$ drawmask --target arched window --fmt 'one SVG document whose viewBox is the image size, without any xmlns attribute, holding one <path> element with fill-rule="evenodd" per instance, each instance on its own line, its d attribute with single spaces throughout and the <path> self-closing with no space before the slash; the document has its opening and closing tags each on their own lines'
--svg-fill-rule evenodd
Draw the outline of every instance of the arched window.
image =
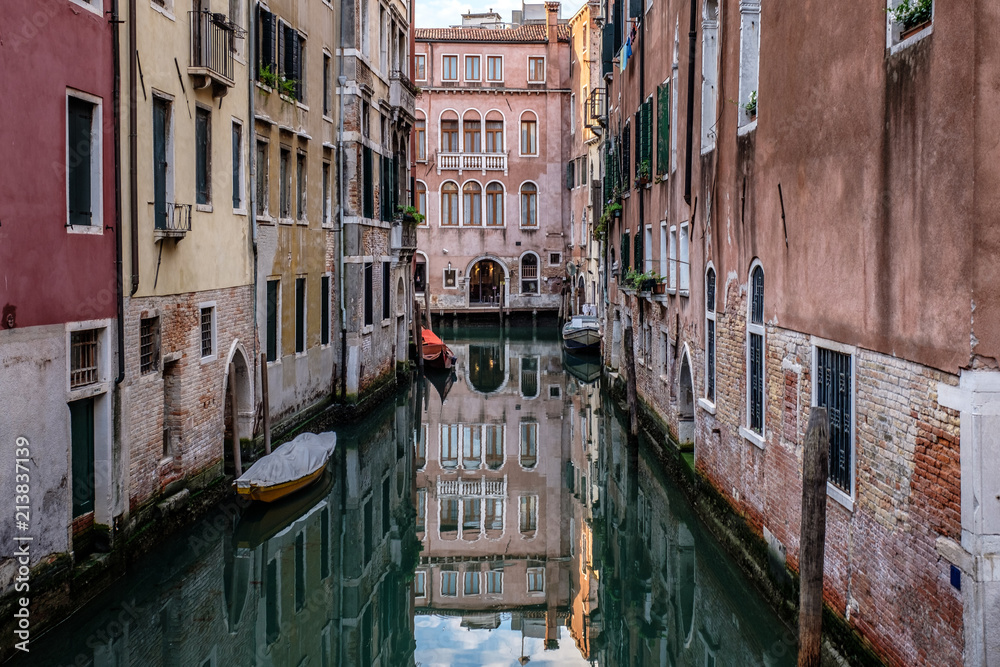
<svg viewBox="0 0 1000 667">
<path fill-rule="evenodd" d="M 706 400 L 715 403 L 716 359 L 716 315 L 715 310 L 716 288 L 716 273 L 713 267 L 709 267 L 706 272 L 705 285 L 706 333 L 705 349 L 706 353 Z"/>
<path fill-rule="evenodd" d="M 477 153 L 481 152 L 482 123 L 479 117 L 473 112 L 468 112 L 463 120 L 464 138 L 464 152 L 469 153 Z"/>
<path fill-rule="evenodd" d="M 485 153 L 500 153 L 504 151 L 504 141 L 503 137 L 504 127 L 504 122 L 502 116 L 496 111 L 487 113 L 486 122 Z"/>
<path fill-rule="evenodd" d="M 455 153 L 459 152 L 459 122 L 456 114 L 452 112 L 445 112 L 442 116 L 440 121 L 441 143 L 441 152 L 446 153 Z"/>
<path fill-rule="evenodd" d="M 521 118 L 520 151 L 522 155 L 538 155 L 537 129 L 537 121 L 533 112 L 525 112 Z"/>
<path fill-rule="evenodd" d="M 747 358 L 747 375 L 749 379 L 747 393 L 747 410 L 749 430 L 761 438 L 758 445 L 763 446 L 764 422 L 764 336 L 764 274 L 761 266 L 757 264 L 752 267 L 750 278 L 750 293 L 749 314 L 747 328 L 748 341 Z"/>
<path fill-rule="evenodd" d="M 443 184 L 441 188 L 441 226 L 457 226 L 459 221 L 458 212 L 459 204 L 458 187 L 456 183 L 450 181 Z"/>
<path fill-rule="evenodd" d="M 539 285 L 538 267 L 538 257 L 533 253 L 526 253 L 521 260 L 521 292 L 525 294 L 537 294 Z"/>
<path fill-rule="evenodd" d="M 467 226 L 480 226 L 482 223 L 482 189 L 480 185 L 472 180 L 463 185 L 463 201 L 464 213 L 463 224 Z"/>
<path fill-rule="evenodd" d="M 522 467 L 529 469 L 534 468 L 537 462 L 538 450 L 538 424 L 534 422 L 522 422 L 520 425 L 520 442 L 519 461 Z"/>
<path fill-rule="evenodd" d="M 532 183 L 526 183 L 521 186 L 521 227 L 536 227 L 538 223 L 537 214 L 537 187 Z"/>
<path fill-rule="evenodd" d="M 427 224 L 427 193 L 426 184 L 421 181 L 417 181 L 416 185 L 414 201 L 418 213 L 424 216 L 423 224 Z"/>
<path fill-rule="evenodd" d="M 417 153 L 417 161 L 423 161 L 427 159 L 426 125 L 426 120 L 422 117 L 417 119 L 415 127 L 415 133 Z"/>
<path fill-rule="evenodd" d="M 486 225 L 501 227 L 505 225 L 504 214 L 504 193 L 503 186 L 498 182 L 493 181 L 486 186 Z"/>
</svg>

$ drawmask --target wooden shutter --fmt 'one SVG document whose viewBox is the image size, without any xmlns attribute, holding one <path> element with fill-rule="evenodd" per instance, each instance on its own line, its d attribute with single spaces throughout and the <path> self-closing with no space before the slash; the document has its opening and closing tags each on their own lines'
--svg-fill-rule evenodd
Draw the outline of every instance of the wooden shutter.
<svg viewBox="0 0 1000 667">
<path fill-rule="evenodd" d="M 615 56 L 615 31 L 616 25 L 613 23 L 608 23 L 603 27 L 602 34 L 602 75 L 606 75 L 612 72 L 613 68 L 613 60 Z"/>
<path fill-rule="evenodd" d="M 642 134 L 641 161 L 648 163 L 650 172 L 652 173 L 652 114 L 652 104 L 651 100 L 644 101 L 640 107 Z"/>
<path fill-rule="evenodd" d="M 630 241 L 628 233 L 623 233 L 621 243 L 621 270 L 620 275 L 623 279 L 630 267 Z"/>
<path fill-rule="evenodd" d="M 279 282 L 276 280 L 271 280 L 267 282 L 267 302 L 266 306 L 267 310 L 266 334 L 267 336 L 266 349 L 267 361 L 276 361 L 278 354 L 278 294 Z"/>
<path fill-rule="evenodd" d="M 275 63 L 275 20 L 273 14 L 263 9 L 260 9 L 259 28 L 260 39 L 259 48 L 259 62 L 260 68 L 269 67 L 273 70 Z"/>
<path fill-rule="evenodd" d="M 283 70 L 284 74 L 287 79 L 294 79 L 296 72 L 296 66 L 295 45 L 298 40 L 297 32 L 289 25 L 285 24 L 283 27 Z"/>
<path fill-rule="evenodd" d="M 665 83 L 658 86 L 657 95 L 657 173 L 662 174 L 668 173 L 670 160 L 670 121 L 671 113 L 670 108 L 671 104 L 670 99 L 671 92 L 670 83 Z"/>
<path fill-rule="evenodd" d="M 94 470 L 94 447 L 95 443 L 94 420 L 94 397 L 70 402 L 71 422 L 72 486 L 72 509 L 74 518 L 94 510 L 94 491 L 95 487 Z"/>
<path fill-rule="evenodd" d="M 374 194 L 373 171 L 373 154 L 370 148 L 365 147 L 363 150 L 363 178 L 362 185 L 364 193 L 363 210 L 363 216 L 367 218 L 374 218 Z"/>
<path fill-rule="evenodd" d="M 574 188 L 575 168 L 575 160 L 571 160 L 567 162 L 566 169 L 566 188 L 570 190 Z"/>
<path fill-rule="evenodd" d="M 634 251 L 634 264 L 636 271 L 642 272 L 645 271 L 644 260 L 644 235 L 643 230 L 640 226 L 635 236 Z"/>
<path fill-rule="evenodd" d="M 94 105 L 76 98 L 68 97 L 68 147 L 67 156 L 69 199 L 69 225 L 88 225 L 101 223 L 92 219 L 92 169 L 91 154 L 93 149 L 92 142 L 92 132 Z"/>
</svg>

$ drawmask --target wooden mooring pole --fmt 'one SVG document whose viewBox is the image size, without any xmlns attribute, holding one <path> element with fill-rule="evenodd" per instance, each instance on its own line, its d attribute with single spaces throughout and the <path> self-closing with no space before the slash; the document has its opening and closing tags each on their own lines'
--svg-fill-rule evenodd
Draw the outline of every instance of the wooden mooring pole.
<svg viewBox="0 0 1000 667">
<path fill-rule="evenodd" d="M 238 423 L 239 416 L 236 389 L 236 374 L 234 364 L 230 363 L 228 370 L 228 391 L 231 408 L 231 429 L 233 457 L 236 478 L 242 476 L 241 448 Z"/>
<path fill-rule="evenodd" d="M 260 357 L 261 379 L 261 387 L 263 418 L 264 436 L 264 446 L 265 454 L 271 454 L 271 419 L 269 407 L 268 373 L 267 364 L 266 353 L 261 353 Z"/>
<path fill-rule="evenodd" d="M 820 667 L 820 658 L 823 600 L 825 532 L 829 446 L 828 416 L 826 407 L 812 407 L 804 444 L 799 570 L 800 576 L 799 645 L 798 667 Z"/>
<path fill-rule="evenodd" d="M 422 339 L 422 317 L 420 303 L 414 300 L 413 332 L 417 361 L 418 371 L 422 374 L 424 369 L 424 365 Z"/>
<path fill-rule="evenodd" d="M 633 331 L 630 318 L 626 323 L 623 336 L 624 358 L 626 373 L 626 384 L 627 406 L 629 411 L 630 421 L 629 435 L 631 440 L 638 437 L 638 404 L 636 382 L 636 376 L 635 359 L 633 343 Z"/>
</svg>

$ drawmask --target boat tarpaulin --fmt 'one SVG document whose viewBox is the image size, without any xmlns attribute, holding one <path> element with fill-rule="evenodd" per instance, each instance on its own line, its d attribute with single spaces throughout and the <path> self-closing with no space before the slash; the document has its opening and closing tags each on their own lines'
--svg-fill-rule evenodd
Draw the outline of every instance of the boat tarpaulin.
<svg viewBox="0 0 1000 667">
<path fill-rule="evenodd" d="M 301 434 L 291 441 L 282 445 L 253 464 L 236 482 L 237 488 L 250 488 L 251 486 L 266 487 L 293 481 L 313 473 L 324 465 L 336 447 L 336 433 L 330 432 L 321 434 L 307 433 Z"/>
<path fill-rule="evenodd" d="M 425 360 L 433 359 L 439 356 L 445 347 L 443 341 L 429 329 L 422 329 L 423 351 L 423 355 Z"/>
</svg>

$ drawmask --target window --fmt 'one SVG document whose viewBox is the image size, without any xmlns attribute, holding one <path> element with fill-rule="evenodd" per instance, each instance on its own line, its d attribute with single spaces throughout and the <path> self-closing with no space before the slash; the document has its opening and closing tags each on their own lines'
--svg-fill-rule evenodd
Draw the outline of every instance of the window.
<svg viewBox="0 0 1000 667">
<path fill-rule="evenodd" d="M 503 186 L 498 182 L 492 182 L 487 185 L 486 192 L 486 222 L 487 226 L 499 227 L 505 225 L 504 214 L 504 197 Z"/>
<path fill-rule="evenodd" d="M 644 231 L 643 256 L 643 261 L 642 272 L 653 270 L 652 250 L 653 246 L 652 231 L 652 227 L 647 225 Z"/>
<path fill-rule="evenodd" d="M 522 534 L 533 534 L 537 529 L 538 496 L 531 495 L 529 496 L 519 496 L 519 529 Z"/>
<path fill-rule="evenodd" d="M 280 281 L 277 279 L 267 281 L 266 289 L 267 293 L 266 330 L 266 358 L 268 362 L 273 362 L 277 360 L 278 356 L 279 344 L 278 340 L 279 332 L 278 324 L 279 314 L 279 289 Z"/>
<path fill-rule="evenodd" d="M 816 346 L 815 351 L 816 366 L 815 373 L 815 406 L 827 407 L 829 424 L 829 482 L 850 497 L 853 490 L 853 414 L 852 389 L 853 379 L 851 354 Z"/>
<path fill-rule="evenodd" d="M 529 112 L 522 117 L 521 124 L 520 151 L 522 155 L 538 155 L 537 134 L 537 123 L 533 114 Z"/>
<path fill-rule="evenodd" d="M 215 308 L 210 306 L 200 308 L 200 328 L 201 356 L 203 359 L 214 356 L 215 346 L 214 342 L 215 334 Z"/>
<path fill-rule="evenodd" d="M 659 242 L 659 273 L 662 279 L 668 280 L 668 266 L 669 262 L 668 247 L 668 236 L 667 225 L 665 221 L 661 221 L 660 225 Z"/>
<path fill-rule="evenodd" d="M 459 151 L 459 124 L 457 118 L 442 118 L 440 125 L 441 131 L 441 151 L 447 153 L 455 153 Z"/>
<path fill-rule="evenodd" d="M 382 320 L 390 319 L 391 313 L 391 262 L 382 262 Z"/>
<path fill-rule="evenodd" d="M 414 579 L 414 597 L 425 597 L 426 595 L 425 583 L 426 579 L 426 573 L 423 571 L 416 571 Z"/>
<path fill-rule="evenodd" d="M 465 77 L 466 81 L 480 81 L 480 56 L 475 55 L 473 56 L 465 56 Z"/>
<path fill-rule="evenodd" d="M 504 150 L 503 127 L 503 122 L 502 118 L 496 118 L 496 112 L 492 112 L 487 115 L 486 126 L 486 136 L 485 151 L 488 153 L 502 153 Z"/>
<path fill-rule="evenodd" d="M 295 280 L 295 350 L 296 354 L 305 352 L 306 344 L 306 278 L 300 277 Z"/>
<path fill-rule="evenodd" d="M 323 208 L 322 215 L 322 223 L 328 225 L 332 223 L 331 181 L 330 183 L 331 171 L 331 166 L 329 162 L 324 161 L 322 165 L 322 204 Z"/>
<path fill-rule="evenodd" d="M 482 223 L 482 189 L 480 185 L 473 181 L 469 181 L 463 187 L 464 226 L 480 226 Z"/>
<path fill-rule="evenodd" d="M 291 215 L 291 185 L 290 150 L 286 148 L 280 148 L 279 174 L 280 182 L 280 192 L 279 215 L 281 219 L 289 219 Z"/>
<path fill-rule="evenodd" d="M 201 107 L 196 107 L 196 120 L 195 135 L 196 149 L 195 153 L 196 159 L 196 202 L 200 205 L 207 205 L 211 203 L 211 156 L 211 112 Z"/>
<path fill-rule="evenodd" d="M 370 137 L 370 105 L 368 100 L 363 99 L 360 109 L 361 116 L 360 121 L 363 137 L 368 138 Z"/>
<path fill-rule="evenodd" d="M 417 490 L 417 508 L 415 526 L 417 532 L 425 532 L 426 502 L 426 489 L 422 488 Z"/>
<path fill-rule="evenodd" d="M 374 174 L 374 167 L 375 153 L 371 148 L 367 146 L 363 148 L 363 157 L 362 172 L 364 189 L 362 214 L 364 218 L 373 219 L 375 215 L 375 199 Z"/>
<path fill-rule="evenodd" d="M 915 37 L 914 41 L 927 34 L 932 23 L 934 11 L 934 0 L 889 0 L 887 10 L 887 32 L 888 38 L 887 47 L 894 47 Z M 897 52 L 898 48 L 893 48 L 893 52 Z"/>
<path fill-rule="evenodd" d="M 158 316 L 140 319 L 140 373 L 144 375 L 158 371 L 160 363 L 160 321 Z"/>
<path fill-rule="evenodd" d="M 621 246 L 621 264 L 620 275 L 623 279 L 627 274 L 630 268 L 631 255 L 630 252 L 630 232 L 626 228 L 622 235 L 620 246 Z"/>
<path fill-rule="evenodd" d="M 452 470 L 457 469 L 458 465 L 459 451 L 459 439 L 460 435 L 459 426 L 454 424 L 442 424 L 440 430 L 440 461 L 442 469 Z"/>
<path fill-rule="evenodd" d="M 257 140 L 256 145 L 256 211 L 259 216 L 268 217 L 268 200 L 269 190 L 268 183 L 269 161 L 268 142 Z"/>
<path fill-rule="evenodd" d="M 739 72 L 740 80 L 738 104 L 739 124 L 741 128 L 750 124 L 757 119 L 757 99 L 759 64 L 760 32 L 760 20 L 761 8 L 759 2 L 740 2 L 741 25 L 740 38 L 740 63 Z"/>
<path fill-rule="evenodd" d="M 545 57 L 528 57 L 528 83 L 545 83 Z"/>
<path fill-rule="evenodd" d="M 538 261 L 537 256 L 532 253 L 526 253 L 521 260 L 521 292 L 524 294 L 538 294 Z"/>
<path fill-rule="evenodd" d="M 549 266 L 557 266 L 561 264 L 561 253 L 557 252 L 549 252 Z"/>
<path fill-rule="evenodd" d="M 458 528 L 459 506 L 459 500 L 456 498 L 445 498 L 440 501 L 440 509 L 439 528 L 442 533 L 446 533 L 457 532 Z"/>
<path fill-rule="evenodd" d="M 426 55 L 422 54 L 418 54 L 414 56 L 415 76 L 415 80 L 422 81 L 426 80 Z"/>
<path fill-rule="evenodd" d="M 533 422 L 524 422 L 520 424 L 520 453 L 519 457 L 520 465 L 526 469 L 530 469 L 534 468 L 537 462 L 538 434 L 538 424 Z M 522 365 L 522 381 L 524 371 Z M 528 360 L 522 360 L 522 363 Z"/>
<path fill-rule="evenodd" d="M 330 342 L 330 275 L 325 275 L 321 277 L 320 295 L 321 303 L 321 345 L 328 345 Z"/>
<path fill-rule="evenodd" d="M 528 584 L 528 592 L 544 592 L 545 573 L 544 568 L 529 568 L 527 572 Z"/>
<path fill-rule="evenodd" d="M 503 82 L 503 60 L 501 56 L 487 56 L 487 80 L 490 82 Z"/>
<path fill-rule="evenodd" d="M 526 183 L 521 186 L 521 227 L 536 227 L 538 223 L 537 216 L 537 187 L 532 183 Z"/>
<path fill-rule="evenodd" d="M 331 58 L 329 54 L 323 53 L 323 115 L 329 117 L 331 113 L 332 101 L 332 81 Z"/>
<path fill-rule="evenodd" d="M 463 123 L 464 131 L 464 152 L 469 153 L 477 153 L 481 152 L 482 123 L 478 118 L 472 118 L 466 117 Z"/>
<path fill-rule="evenodd" d="M 92 226 L 97 230 L 103 230 L 103 222 L 99 219 L 101 212 L 101 141 L 100 110 L 98 104 L 70 95 L 67 99 L 67 162 L 68 212 L 67 225 L 84 227 Z"/>
<path fill-rule="evenodd" d="M 463 500 L 463 508 L 462 529 L 467 539 L 473 540 L 477 538 L 481 530 L 482 498 L 467 498 Z"/>
<path fill-rule="evenodd" d="M 441 575 L 442 584 L 441 589 L 441 595 L 451 597 L 456 596 L 457 580 L 457 572 L 451 571 L 443 571 Z"/>
<path fill-rule="evenodd" d="M 361 46 L 362 54 L 367 58 L 370 54 L 370 36 L 371 28 L 369 14 L 369 2 L 361 2 Z"/>
<path fill-rule="evenodd" d="M 413 278 L 414 284 L 414 293 L 421 294 L 425 293 L 426 277 L 426 262 L 424 258 L 418 255 L 416 259 Z"/>
<path fill-rule="evenodd" d="M 279 84 L 283 81 L 290 89 L 290 96 L 296 100 L 305 101 L 305 39 L 295 28 L 287 24 L 281 24 L 279 34 L 279 47 L 278 78 Z"/>
<path fill-rule="evenodd" d="M 364 326 L 373 326 L 373 264 L 367 261 L 364 265 Z"/>
<path fill-rule="evenodd" d="M 304 530 L 296 534 L 294 545 L 294 602 L 296 610 L 302 610 L 305 605 L 306 595 L 306 571 L 305 537 Z"/>
<path fill-rule="evenodd" d="M 764 273 L 760 265 L 754 265 L 750 278 L 750 307 L 747 330 L 748 334 L 747 370 L 748 384 L 748 425 L 750 430 L 759 436 L 763 436 L 764 422 Z"/>
<path fill-rule="evenodd" d="M 441 226 L 458 226 L 458 187 L 456 183 L 450 181 L 443 184 L 441 190 Z"/>
<path fill-rule="evenodd" d="M 716 288 L 716 274 L 714 268 L 709 267 L 706 272 L 705 286 L 706 332 L 706 341 L 705 345 L 706 355 L 706 400 L 715 403 L 716 359 L 716 315 L 715 310 Z"/>
<path fill-rule="evenodd" d="M 296 157 L 296 215 L 298 221 L 306 221 L 306 155 L 302 153 L 298 153 Z"/>
<path fill-rule="evenodd" d="M 576 133 L 576 97 L 575 93 L 571 93 L 570 98 L 570 108 L 569 119 L 570 123 L 569 132 L 571 135 Z"/>
<path fill-rule="evenodd" d="M 480 595 L 480 572 L 476 571 L 469 571 L 465 573 L 464 582 L 464 595 Z"/>
<path fill-rule="evenodd" d="M 243 170 L 242 161 L 242 125 L 234 121 L 232 125 L 232 201 L 234 210 L 242 210 L 244 206 L 243 203 L 243 183 L 242 174 Z"/>
<path fill-rule="evenodd" d="M 491 570 L 487 572 L 487 594 L 493 594 L 498 595 L 503 593 L 503 570 Z"/>
<path fill-rule="evenodd" d="M 444 274 L 443 283 L 445 288 L 456 288 L 457 285 L 456 282 L 457 271 L 451 267 L 444 269 Z"/>
<path fill-rule="evenodd" d="M 538 373 L 539 359 L 536 357 L 525 357 L 521 359 L 520 378 L 520 391 L 523 397 L 527 399 L 532 399 L 538 396 Z M 527 433 L 522 429 L 522 443 Z M 537 425 L 535 425 L 535 440 L 537 440 Z"/>
<path fill-rule="evenodd" d="M 273 14 L 261 7 L 257 7 L 257 46 L 255 50 L 257 60 L 255 69 L 256 73 L 255 79 L 260 83 L 264 72 L 272 75 L 276 75 L 276 55 L 275 50 L 276 28 L 276 18 Z"/>
<path fill-rule="evenodd" d="M 467 469 L 477 469 L 481 466 L 482 456 L 482 438 L 481 427 L 478 425 L 469 425 L 464 427 L 463 438 L 462 468 Z"/>
<path fill-rule="evenodd" d="M 417 159 L 419 161 L 425 161 L 427 158 L 426 120 L 422 118 L 416 121 L 415 128 L 416 137 Z"/>
<path fill-rule="evenodd" d="M 486 446 L 486 465 L 491 470 L 495 470 L 499 469 L 503 466 L 504 458 L 503 425 L 497 424 L 488 424 L 484 426 Z"/>
<path fill-rule="evenodd" d="M 671 226 L 669 233 L 669 281 L 668 288 L 676 291 L 678 282 L 677 279 L 677 251 L 678 247 L 677 238 L 677 226 Z"/>
<path fill-rule="evenodd" d="M 718 84 L 718 46 L 717 39 L 719 24 L 719 13 L 718 0 L 704 0 L 704 13 L 702 25 L 702 48 L 701 135 L 701 150 L 703 154 L 715 148 L 716 141 L 717 104 Z"/>
<path fill-rule="evenodd" d="M 689 227 L 688 223 L 682 223 L 680 227 L 678 273 L 679 271 L 679 289 L 681 294 L 686 296 L 689 291 L 690 275 L 689 246 Z"/>
<path fill-rule="evenodd" d="M 91 329 L 72 332 L 70 338 L 71 353 L 70 388 L 74 389 L 97 383 L 99 379 L 98 368 L 98 329 Z"/>
<path fill-rule="evenodd" d="M 442 81 L 458 81 L 458 55 L 446 55 L 442 57 Z"/>
<path fill-rule="evenodd" d="M 273 558 L 268 561 L 266 569 L 265 599 L 266 603 L 265 612 L 265 638 L 268 645 L 273 644 L 280 637 L 280 605 L 278 559 Z"/>
<path fill-rule="evenodd" d="M 421 181 L 417 181 L 415 191 L 415 207 L 420 215 L 424 216 L 424 222 L 421 224 L 426 224 L 427 206 L 427 192 L 425 183 Z"/>
</svg>

